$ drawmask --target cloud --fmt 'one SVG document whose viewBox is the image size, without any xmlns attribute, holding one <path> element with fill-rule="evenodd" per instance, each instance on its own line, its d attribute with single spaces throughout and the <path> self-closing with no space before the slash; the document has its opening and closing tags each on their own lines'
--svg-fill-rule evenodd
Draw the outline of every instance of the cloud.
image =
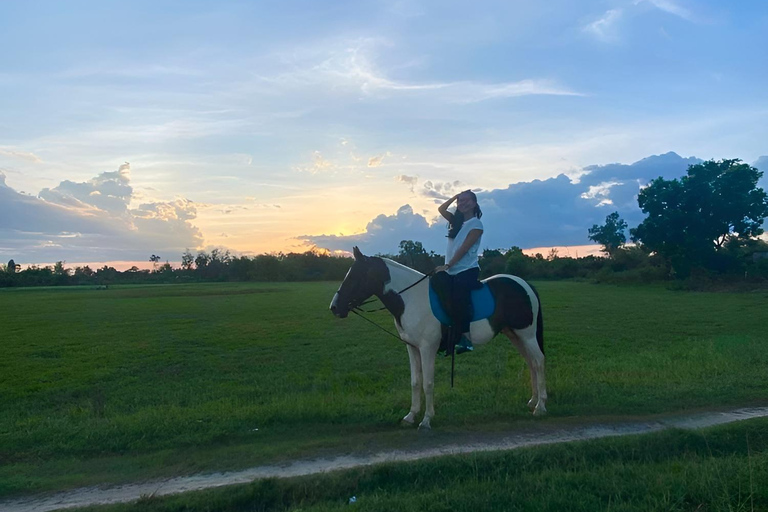
<svg viewBox="0 0 768 512">
<path fill-rule="evenodd" d="M 423 196 L 434 198 L 436 203 L 441 203 L 461 191 L 462 184 L 463 183 L 457 180 L 452 182 L 434 182 L 429 180 L 424 182 L 420 192 Z"/>
<path fill-rule="evenodd" d="M 335 170 L 337 166 L 332 162 L 325 158 L 320 151 L 314 151 L 312 155 L 312 163 L 308 165 L 296 167 L 296 170 L 303 172 L 307 172 L 311 174 L 325 173 Z"/>
<path fill-rule="evenodd" d="M 0 155 L 23 160 L 34 163 L 41 163 L 42 159 L 33 153 L 6 148 L 0 148 Z"/>
<path fill-rule="evenodd" d="M 768 156 L 761 156 L 751 165 L 754 167 L 763 172 L 763 176 L 758 182 L 758 186 L 768 191 Z"/>
<path fill-rule="evenodd" d="M 368 167 L 377 167 L 381 166 L 383 161 L 384 155 L 377 155 L 379 156 L 371 157 L 368 162 Z"/>
<path fill-rule="evenodd" d="M 85 183 L 76 183 L 66 180 L 53 189 L 45 188 L 40 192 L 39 197 L 47 202 L 75 209 L 86 210 L 96 209 L 115 215 L 122 215 L 127 211 L 133 192 L 132 188 L 129 184 L 130 180 L 130 164 L 124 163 L 116 172 L 105 172 Z"/>
<path fill-rule="evenodd" d="M 514 82 L 487 84 L 472 82 L 456 82 L 448 85 L 445 96 L 448 101 L 459 103 L 474 103 L 488 100 L 533 95 L 578 96 L 584 96 L 584 94 L 573 91 L 550 80 L 542 79 L 526 79 Z"/>
<path fill-rule="evenodd" d="M 584 95 L 548 79 L 530 78 L 510 82 L 486 83 L 473 80 L 462 80 L 426 83 L 411 82 L 392 78 L 376 64 L 374 56 L 376 47 L 390 46 L 390 43 L 377 39 L 361 39 L 325 50 L 325 54 L 317 50 L 303 56 L 293 56 L 285 58 L 293 70 L 271 77 L 261 77 L 264 82 L 279 85 L 282 89 L 287 88 L 316 90 L 321 88 L 346 95 L 351 90 L 369 97 L 387 96 L 393 94 L 414 94 L 429 93 L 422 98 L 451 103 L 474 103 L 495 99 L 534 95 L 578 96 Z"/>
<path fill-rule="evenodd" d="M 614 42 L 618 41 L 617 23 L 622 17 L 622 9 L 613 9 L 606 11 L 602 17 L 590 23 L 583 27 L 583 31 L 587 32 L 603 42 Z"/>
<path fill-rule="evenodd" d="M 694 15 L 690 10 L 671 0 L 635 0 L 636 5 L 642 2 L 646 2 L 665 12 L 679 17 L 687 21 L 696 22 Z"/>
<path fill-rule="evenodd" d="M 584 199 L 597 199 L 600 201 L 597 205 L 610 205 L 614 203 L 609 197 L 611 188 L 617 185 L 624 185 L 620 182 L 604 182 L 597 185 L 590 186 L 587 192 L 582 193 L 580 197 Z"/>
<path fill-rule="evenodd" d="M 115 172 L 105 172 L 86 182 L 78 183 L 67 180 L 63 181 L 55 188 L 42 190 L 38 197 L 21 194 L 9 187 L 0 172 L 0 218 L 4 220 L 0 226 L 0 258 L 14 258 L 21 263 L 35 263 L 61 260 L 84 261 L 142 260 L 151 252 L 172 260 L 188 247 L 198 247 L 203 241 L 199 231 L 192 223 L 197 214 L 195 204 L 185 199 L 163 202 L 146 203 L 134 208 L 129 207 L 133 194 L 130 182 L 130 166 L 126 163 Z"/>
<path fill-rule="evenodd" d="M 638 225 L 644 217 L 637 204 L 637 195 L 643 185 L 660 176 L 671 179 L 683 176 L 689 165 L 701 162 L 698 158 L 683 158 L 673 152 L 646 158 L 632 164 L 613 164 L 585 167 L 579 181 L 573 180 L 564 174 L 545 180 L 537 180 L 512 184 L 505 188 L 477 192 L 478 201 L 484 213 L 482 219 L 485 229 L 482 244 L 483 248 L 508 248 L 514 245 L 524 248 L 588 244 L 588 229 L 595 224 L 602 224 L 608 214 L 616 210 L 631 228 Z M 420 240 L 428 250 L 444 253 L 446 225 L 436 214 L 431 220 L 422 215 L 415 214 L 409 205 L 404 205 L 393 215 L 379 215 L 370 222 L 363 233 L 350 236 L 302 236 L 302 240 L 330 250 L 347 249 L 357 244 L 365 251 L 387 253 L 397 252 L 399 242 L 405 239 Z M 461 190 L 461 183 L 428 182 L 420 189 L 423 194 L 441 201 Z"/>
<path fill-rule="evenodd" d="M 399 175 L 395 177 L 395 181 L 406 184 L 413 193 L 415 188 L 419 180 L 418 176 Z"/>
<path fill-rule="evenodd" d="M 582 30 L 599 40 L 606 43 L 617 43 L 620 39 L 619 28 L 621 21 L 625 16 L 632 17 L 638 14 L 638 9 L 627 5 L 628 9 L 617 8 L 608 10 L 599 18 L 583 26 Z M 634 0 L 634 6 L 646 3 L 662 11 L 679 17 L 687 21 L 693 22 L 697 21 L 693 13 L 688 9 L 676 2 L 671 0 Z M 669 34 L 661 27 L 660 32 L 665 38 L 670 39 Z"/>
<path fill-rule="evenodd" d="M 412 206 L 406 204 L 399 208 L 395 214 L 391 215 L 381 214 L 369 222 L 364 233 L 346 236 L 328 235 L 304 235 L 296 238 L 307 243 L 331 250 L 349 250 L 353 245 L 357 245 L 365 252 L 372 253 L 394 253 L 398 251 L 400 241 L 407 239 L 418 240 L 427 245 L 434 247 L 438 246 L 441 239 L 444 235 L 431 228 L 430 224 L 424 216 L 413 212 Z"/>
</svg>

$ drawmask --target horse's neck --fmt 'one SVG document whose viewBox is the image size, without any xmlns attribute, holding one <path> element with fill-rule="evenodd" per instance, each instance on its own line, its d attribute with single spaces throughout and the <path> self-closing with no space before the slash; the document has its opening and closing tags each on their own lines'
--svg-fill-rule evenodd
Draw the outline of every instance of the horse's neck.
<svg viewBox="0 0 768 512">
<path fill-rule="evenodd" d="M 421 273 L 390 260 L 384 259 L 390 274 L 390 282 L 384 286 L 383 302 L 395 307 L 387 307 L 395 316 L 403 339 L 410 343 L 416 343 L 423 338 L 423 333 L 428 331 L 425 327 L 425 322 L 438 322 L 430 313 L 429 304 L 428 279 Z M 399 315 L 395 313 L 398 308 L 398 303 L 402 309 Z"/>
<path fill-rule="evenodd" d="M 424 274 L 410 268 L 388 259 L 384 258 L 383 259 L 388 268 L 390 276 L 390 282 L 385 285 L 385 293 L 390 290 L 397 292 L 399 292 L 417 282 L 424 277 Z"/>
</svg>

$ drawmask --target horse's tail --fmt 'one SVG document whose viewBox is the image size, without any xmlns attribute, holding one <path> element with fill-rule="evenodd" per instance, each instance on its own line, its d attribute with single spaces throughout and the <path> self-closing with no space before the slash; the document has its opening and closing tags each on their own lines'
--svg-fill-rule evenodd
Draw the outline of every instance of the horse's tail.
<svg viewBox="0 0 768 512">
<path fill-rule="evenodd" d="M 536 336 L 538 345 L 543 355 L 544 353 L 544 346 L 543 325 L 543 321 L 542 306 L 540 298 L 538 293 L 536 289 L 531 286 L 533 290 L 536 297 L 538 303 L 538 307 L 536 331 Z"/>
</svg>

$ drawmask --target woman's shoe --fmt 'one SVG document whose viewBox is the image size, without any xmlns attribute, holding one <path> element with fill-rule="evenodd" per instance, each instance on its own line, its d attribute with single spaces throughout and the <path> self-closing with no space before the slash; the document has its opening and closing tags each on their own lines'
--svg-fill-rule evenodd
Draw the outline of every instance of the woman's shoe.
<svg viewBox="0 0 768 512">
<path fill-rule="evenodd" d="M 461 338 L 456 345 L 456 355 L 460 354 L 473 351 L 473 345 L 471 341 L 463 334 Z"/>
</svg>

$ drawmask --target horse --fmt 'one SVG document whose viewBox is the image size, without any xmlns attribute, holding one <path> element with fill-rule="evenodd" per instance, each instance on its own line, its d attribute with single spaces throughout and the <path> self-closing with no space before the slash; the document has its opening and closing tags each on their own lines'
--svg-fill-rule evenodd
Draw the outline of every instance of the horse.
<svg viewBox="0 0 768 512">
<path fill-rule="evenodd" d="M 336 317 L 344 318 L 372 296 L 376 296 L 392 315 L 400 338 L 406 344 L 410 363 L 411 385 L 411 409 L 401 422 L 412 426 L 421 410 L 421 393 L 423 389 L 426 404 L 424 416 L 418 429 L 430 429 L 434 411 L 434 366 L 442 335 L 440 322 L 432 312 L 429 296 L 429 283 L 424 274 L 387 258 L 366 256 L 357 247 L 353 247 L 354 261 L 330 303 L 330 310 Z M 528 364 L 531 379 L 532 396 L 527 405 L 535 417 L 546 414 L 547 393 L 546 389 L 542 310 L 538 294 L 534 288 L 521 278 L 504 273 L 484 279 L 495 299 L 495 308 L 489 318 L 471 321 L 469 338 L 474 345 L 481 345 L 488 342 L 500 332 L 506 335 Z"/>
</svg>

